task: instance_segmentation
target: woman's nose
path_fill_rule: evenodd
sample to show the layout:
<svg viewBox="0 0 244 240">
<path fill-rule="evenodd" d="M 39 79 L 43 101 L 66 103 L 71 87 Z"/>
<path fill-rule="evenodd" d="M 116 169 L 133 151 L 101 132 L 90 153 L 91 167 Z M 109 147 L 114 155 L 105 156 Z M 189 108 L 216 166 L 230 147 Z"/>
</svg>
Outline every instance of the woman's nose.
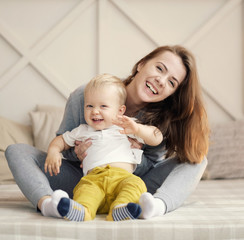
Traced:
<svg viewBox="0 0 244 240">
<path fill-rule="evenodd" d="M 166 83 L 166 77 L 163 77 L 157 76 L 155 80 L 156 80 L 156 81 L 159 85 L 160 87 L 164 87 Z"/>
</svg>

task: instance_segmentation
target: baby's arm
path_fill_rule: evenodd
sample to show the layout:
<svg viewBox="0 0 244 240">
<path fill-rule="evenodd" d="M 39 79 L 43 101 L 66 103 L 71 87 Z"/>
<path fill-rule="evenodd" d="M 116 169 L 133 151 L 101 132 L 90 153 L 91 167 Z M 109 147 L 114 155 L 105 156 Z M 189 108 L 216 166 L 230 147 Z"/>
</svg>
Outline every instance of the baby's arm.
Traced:
<svg viewBox="0 0 244 240">
<path fill-rule="evenodd" d="M 60 171 L 60 167 L 62 162 L 61 152 L 70 148 L 70 146 L 66 144 L 62 136 L 62 135 L 55 137 L 51 142 L 49 146 L 47 156 L 44 167 L 45 172 L 47 173 L 47 171 L 49 172 L 50 176 L 53 176 L 53 172 L 56 176 Z"/>
<path fill-rule="evenodd" d="M 157 128 L 153 126 L 145 125 L 138 123 L 137 123 L 132 119 L 126 116 L 118 116 L 118 120 L 113 123 L 123 128 L 124 130 L 119 131 L 123 134 L 133 134 L 140 138 L 142 138 L 146 144 L 151 146 L 155 146 L 159 145 L 162 141 L 163 140 L 163 136 L 160 130 Z"/>
</svg>

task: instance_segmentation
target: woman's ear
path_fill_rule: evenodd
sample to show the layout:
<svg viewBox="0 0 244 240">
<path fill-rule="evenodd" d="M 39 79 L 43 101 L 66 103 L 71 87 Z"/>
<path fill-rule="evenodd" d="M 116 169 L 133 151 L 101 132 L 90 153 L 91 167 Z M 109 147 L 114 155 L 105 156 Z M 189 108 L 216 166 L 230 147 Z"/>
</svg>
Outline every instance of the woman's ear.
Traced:
<svg viewBox="0 0 244 240">
<path fill-rule="evenodd" d="M 143 66 L 145 64 L 142 62 L 140 62 L 137 67 L 137 72 L 139 72 Z"/>
<path fill-rule="evenodd" d="M 137 67 L 137 72 L 139 72 L 142 66 L 142 63 L 139 63 Z"/>
<path fill-rule="evenodd" d="M 119 109 L 119 115 L 123 115 L 124 114 L 126 110 L 126 106 L 125 105 L 121 105 Z"/>
</svg>

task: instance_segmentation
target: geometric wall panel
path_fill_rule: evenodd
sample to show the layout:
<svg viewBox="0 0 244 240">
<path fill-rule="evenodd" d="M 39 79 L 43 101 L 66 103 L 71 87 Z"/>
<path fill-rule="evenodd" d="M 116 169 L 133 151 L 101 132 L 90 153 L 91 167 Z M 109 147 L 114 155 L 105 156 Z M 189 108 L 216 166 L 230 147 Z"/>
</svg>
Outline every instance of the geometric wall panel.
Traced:
<svg viewBox="0 0 244 240">
<path fill-rule="evenodd" d="M 37 104 L 50 104 L 64 107 L 67 98 L 74 89 L 90 80 L 94 75 L 105 72 L 113 74 L 121 78 L 127 77 L 136 61 L 158 46 L 168 44 L 182 44 L 191 49 L 196 57 L 201 82 L 210 122 L 230 121 L 244 117 L 244 79 L 243 75 L 244 57 L 244 0 L 160 0 L 68 0 L 57 0 L 47 1 L 35 0 L 31 1 L 19 0 L 0 0 L 0 50 L 3 57 L 0 60 L 0 115 L 24 123 L 28 123 L 28 112 L 34 109 Z"/>
<path fill-rule="evenodd" d="M 64 107 L 66 100 L 61 94 L 57 92 L 55 88 L 50 85 L 37 71 L 30 66 L 28 66 L 18 73 L 19 74 L 8 83 L 5 88 L 2 89 L 0 95 L 0 105 L 1 115 L 8 117 L 15 121 L 24 123 L 29 124 L 30 120 L 28 114 L 23 114 L 23 112 L 27 113 L 35 108 L 35 105 L 39 104 L 59 106 Z M 33 105 L 33 100 L 35 104 Z"/>
</svg>

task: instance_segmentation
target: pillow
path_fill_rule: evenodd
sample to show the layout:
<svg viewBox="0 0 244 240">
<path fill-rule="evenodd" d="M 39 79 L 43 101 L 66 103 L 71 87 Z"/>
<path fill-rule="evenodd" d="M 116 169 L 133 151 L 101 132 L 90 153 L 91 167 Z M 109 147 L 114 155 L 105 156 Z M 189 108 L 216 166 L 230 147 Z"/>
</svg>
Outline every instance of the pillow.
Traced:
<svg viewBox="0 0 244 240">
<path fill-rule="evenodd" d="M 33 145 L 32 132 L 32 130 L 30 126 L 24 125 L 5 118 L 0 116 L 0 131 L 1 135 L 0 140 L 0 149 L 1 151 L 5 151 L 8 145 L 14 144 L 17 143 L 26 143 L 32 145 Z"/>
<path fill-rule="evenodd" d="M 207 156 L 208 160 L 208 165 L 204 175 L 204 179 L 224 179 L 243 178 L 244 176 L 244 120 L 239 120 L 226 123 L 219 124 L 215 124 L 212 128 L 212 132 L 210 138 L 210 144 L 209 151 Z"/>
<path fill-rule="evenodd" d="M 8 164 L 3 151 L 0 151 L 0 184 L 10 184 L 15 182 L 12 174 L 8 166 Z"/>
<path fill-rule="evenodd" d="M 56 132 L 58 129 L 62 120 L 64 109 L 60 107 L 51 106 L 43 105 L 38 105 L 36 111 L 32 111 L 29 113 L 31 120 L 32 124 L 32 128 L 34 140 L 34 145 L 39 149 L 46 152 L 48 148 L 48 146 L 52 139 L 56 136 Z"/>
</svg>

